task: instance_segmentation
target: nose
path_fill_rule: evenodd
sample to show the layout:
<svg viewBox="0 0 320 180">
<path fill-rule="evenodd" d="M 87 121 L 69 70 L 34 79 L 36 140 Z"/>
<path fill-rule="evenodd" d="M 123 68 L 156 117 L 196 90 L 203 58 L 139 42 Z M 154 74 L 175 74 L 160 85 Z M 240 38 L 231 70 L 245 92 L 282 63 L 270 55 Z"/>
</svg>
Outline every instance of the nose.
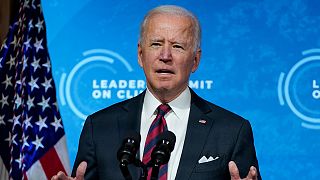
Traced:
<svg viewBox="0 0 320 180">
<path fill-rule="evenodd" d="M 171 49 L 169 45 L 165 45 L 161 50 L 160 55 L 160 60 L 164 62 L 167 62 L 172 60 L 172 56 Z"/>
</svg>

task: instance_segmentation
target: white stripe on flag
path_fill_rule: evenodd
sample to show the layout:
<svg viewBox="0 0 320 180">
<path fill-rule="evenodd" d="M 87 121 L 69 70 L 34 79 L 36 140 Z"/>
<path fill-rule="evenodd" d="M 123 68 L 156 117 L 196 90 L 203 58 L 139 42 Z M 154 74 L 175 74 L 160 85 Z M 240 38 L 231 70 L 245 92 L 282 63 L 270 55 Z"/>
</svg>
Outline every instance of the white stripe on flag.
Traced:
<svg viewBox="0 0 320 180">
<path fill-rule="evenodd" d="M 63 166 L 64 166 L 64 168 L 67 174 L 69 175 L 71 174 L 70 167 L 70 163 L 68 154 L 66 144 L 66 136 L 64 135 L 56 144 L 55 146 L 54 146 L 57 153 Z"/>
<path fill-rule="evenodd" d="M 43 180 L 47 179 L 46 175 L 39 161 L 39 160 L 35 162 L 26 173 L 27 175 L 28 180 Z"/>
<path fill-rule="evenodd" d="M 9 180 L 9 177 L 8 172 L 5 166 L 1 157 L 0 158 L 0 179 L 3 180 Z"/>
</svg>

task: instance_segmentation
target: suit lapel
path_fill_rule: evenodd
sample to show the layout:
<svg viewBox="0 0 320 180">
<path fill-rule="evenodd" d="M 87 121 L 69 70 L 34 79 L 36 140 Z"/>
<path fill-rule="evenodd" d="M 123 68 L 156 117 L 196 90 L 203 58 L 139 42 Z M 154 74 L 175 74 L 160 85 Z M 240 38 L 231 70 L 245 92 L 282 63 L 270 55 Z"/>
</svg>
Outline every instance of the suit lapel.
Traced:
<svg viewBox="0 0 320 180">
<path fill-rule="evenodd" d="M 133 131 L 140 132 L 140 129 L 141 115 L 145 91 L 144 92 L 137 96 L 131 99 L 126 101 L 122 106 L 123 111 L 120 112 L 118 120 L 119 125 L 118 127 L 120 138 L 123 138 L 129 131 Z"/>
<path fill-rule="evenodd" d="M 190 176 L 195 166 L 198 162 L 201 152 L 206 142 L 206 140 L 213 124 L 213 120 L 209 118 L 209 117 L 205 115 L 211 111 L 211 109 L 207 103 L 202 99 L 198 96 L 190 89 L 191 93 L 191 104 L 187 130 L 183 149 L 178 169 L 176 179 L 188 179 Z"/>
<path fill-rule="evenodd" d="M 134 131 L 139 133 L 140 131 L 141 115 L 145 91 L 144 92 L 137 96 L 125 102 L 122 107 L 123 111 L 121 111 L 119 116 L 118 121 L 119 139 L 122 141 L 125 136 L 126 136 L 128 132 L 130 132 Z M 138 168 L 137 168 L 132 164 L 128 166 L 131 173 L 133 179 L 138 179 L 139 172 L 140 172 Z"/>
</svg>

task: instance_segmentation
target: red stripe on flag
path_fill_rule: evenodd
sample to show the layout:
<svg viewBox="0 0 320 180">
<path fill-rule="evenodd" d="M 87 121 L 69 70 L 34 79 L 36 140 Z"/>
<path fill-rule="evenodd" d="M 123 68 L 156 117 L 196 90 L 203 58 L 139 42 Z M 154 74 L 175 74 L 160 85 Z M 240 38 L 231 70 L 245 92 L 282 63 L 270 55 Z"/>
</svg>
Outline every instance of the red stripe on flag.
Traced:
<svg viewBox="0 0 320 180">
<path fill-rule="evenodd" d="M 26 172 L 24 170 L 23 175 L 24 179 L 22 180 L 28 180 L 28 178 Z"/>
<path fill-rule="evenodd" d="M 40 162 L 45 173 L 48 179 L 52 179 L 50 178 L 55 175 L 60 171 L 65 172 L 63 173 L 67 174 L 62 163 L 61 162 L 59 157 L 54 147 L 51 147 L 48 152 L 40 159 Z"/>
</svg>

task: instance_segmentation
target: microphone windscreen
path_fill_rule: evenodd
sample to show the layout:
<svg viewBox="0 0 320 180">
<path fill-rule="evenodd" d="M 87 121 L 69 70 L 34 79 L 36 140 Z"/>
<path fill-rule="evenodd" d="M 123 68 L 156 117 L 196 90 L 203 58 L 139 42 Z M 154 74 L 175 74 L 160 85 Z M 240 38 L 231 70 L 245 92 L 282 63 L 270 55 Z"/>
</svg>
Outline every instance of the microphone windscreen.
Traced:
<svg viewBox="0 0 320 180">
<path fill-rule="evenodd" d="M 164 131 L 163 133 L 159 135 L 159 141 L 157 142 L 161 143 L 163 140 L 168 141 L 168 146 L 169 144 L 170 151 L 173 151 L 175 145 L 176 139 L 176 137 L 174 133 L 170 131 Z"/>
<path fill-rule="evenodd" d="M 128 131 L 130 132 L 126 133 L 124 140 L 124 141 L 128 141 L 126 140 L 130 139 L 135 141 L 135 145 L 137 143 L 139 145 L 140 145 L 141 137 L 141 135 L 135 131 Z"/>
</svg>

